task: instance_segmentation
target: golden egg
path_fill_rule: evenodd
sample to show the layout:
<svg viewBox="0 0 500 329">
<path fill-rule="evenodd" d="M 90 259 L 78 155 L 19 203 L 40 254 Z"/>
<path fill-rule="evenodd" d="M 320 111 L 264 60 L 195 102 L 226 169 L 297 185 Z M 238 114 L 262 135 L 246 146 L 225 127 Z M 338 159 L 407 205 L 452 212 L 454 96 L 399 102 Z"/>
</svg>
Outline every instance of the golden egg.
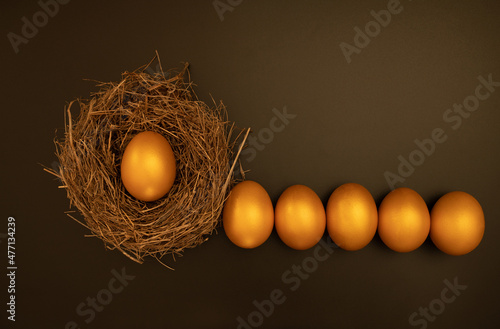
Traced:
<svg viewBox="0 0 500 329">
<path fill-rule="evenodd" d="M 377 230 L 378 218 L 377 207 L 373 198 L 369 191 L 361 185 L 354 183 L 348 183 L 340 186 L 332 193 L 328 201 L 326 209 L 327 229 L 330 236 L 335 243 L 344 250 L 358 250 L 366 246 L 373 238 Z"/>
<path fill-rule="evenodd" d="M 223 211 L 223 224 L 224 230 L 229 239 L 236 245 L 242 248 L 254 248 L 260 245 L 266 241 L 272 232 L 274 224 L 274 213 L 272 201 L 264 188 L 256 182 L 247 180 L 239 183 L 232 189 L 226 202 Z"/>
<path fill-rule="evenodd" d="M 379 215 L 378 232 L 383 242 L 391 249 L 398 252 L 409 252 L 418 248 L 426 239 L 429 233 L 430 225 L 430 215 L 426 203 L 418 193 L 411 189 L 407 188 L 398 188 L 389 193 L 383 200 L 379 208 Z"/>
<path fill-rule="evenodd" d="M 431 224 L 430 235 L 433 242 L 441 251 L 451 255 L 463 255 L 469 253 L 477 247 L 483 238 L 485 227 L 484 213 L 480 204 L 474 197 L 467 193 L 459 191 L 444 194 L 435 204 L 431 212 Z"/>
<path fill-rule="evenodd" d="M 294 249 L 301 250 L 309 249 L 319 242 L 325 232 L 326 222 L 326 216 L 324 207 L 320 199 L 314 191 L 308 187 L 303 185 L 294 185 L 289 187 L 282 193 L 277 202 L 275 210 L 275 224 L 278 235 L 285 244 Z"/>
<path fill-rule="evenodd" d="M 127 191 L 136 198 L 143 201 L 154 201 L 164 196 L 171 188 L 175 180 L 176 170 L 176 162 L 173 152 L 169 143 L 161 134 L 150 131 L 146 131 L 138 134 L 131 140 L 125 149 L 121 163 L 121 175 L 122 181 Z"/>
</svg>

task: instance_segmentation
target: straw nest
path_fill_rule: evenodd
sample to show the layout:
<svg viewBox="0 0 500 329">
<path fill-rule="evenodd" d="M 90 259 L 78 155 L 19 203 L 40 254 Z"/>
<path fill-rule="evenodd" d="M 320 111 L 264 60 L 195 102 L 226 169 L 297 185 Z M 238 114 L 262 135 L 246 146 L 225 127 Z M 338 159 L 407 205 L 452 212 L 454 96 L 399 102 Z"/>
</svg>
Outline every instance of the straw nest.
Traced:
<svg viewBox="0 0 500 329">
<path fill-rule="evenodd" d="M 235 126 L 228 121 L 223 103 L 215 104 L 213 108 L 198 99 L 193 90 L 186 64 L 179 72 L 170 71 L 166 75 L 159 64 L 159 72 L 150 74 L 152 63 L 156 58 L 150 63 L 133 72 L 124 72 L 120 82 L 99 83 L 100 90 L 92 95 L 89 100 L 76 100 L 68 104 L 64 140 L 55 140 L 57 156 L 60 164 L 59 169 L 45 169 L 60 179 L 72 206 L 76 207 L 84 217 L 83 222 L 68 214 L 91 231 L 91 235 L 103 240 L 107 248 L 120 250 L 124 255 L 141 264 L 146 256 L 152 256 L 159 260 L 164 254 L 180 255 L 184 249 L 197 246 L 204 242 L 219 224 L 221 212 L 229 190 L 235 182 L 233 171 L 249 130 L 236 132 Z M 177 164 L 176 179 L 172 188 L 166 196 L 155 202 L 138 201 L 127 192 L 120 179 L 120 164 L 123 153 L 129 141 L 138 133 L 143 131 L 154 131 L 163 135 L 169 142 L 173 150 Z M 73 121 L 71 109 L 77 103 L 80 110 L 77 121 Z M 237 140 L 239 147 L 236 151 Z"/>
</svg>

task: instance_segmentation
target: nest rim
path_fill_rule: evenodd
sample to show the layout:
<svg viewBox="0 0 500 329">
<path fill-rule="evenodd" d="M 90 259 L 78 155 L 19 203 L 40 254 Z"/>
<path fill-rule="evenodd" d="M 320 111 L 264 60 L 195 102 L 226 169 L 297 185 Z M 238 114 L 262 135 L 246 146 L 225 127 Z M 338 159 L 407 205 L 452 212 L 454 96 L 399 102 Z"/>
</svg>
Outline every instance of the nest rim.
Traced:
<svg viewBox="0 0 500 329">
<path fill-rule="evenodd" d="M 64 140 L 55 139 L 56 155 L 60 164 L 58 169 L 44 169 L 60 179 L 62 188 L 66 190 L 71 206 L 76 208 L 83 216 L 83 222 L 69 215 L 92 232 L 91 236 L 100 238 L 108 249 L 116 249 L 135 262 L 142 263 L 147 256 L 152 256 L 164 265 L 160 260 L 164 255 L 181 256 L 185 249 L 196 247 L 206 241 L 220 223 L 221 212 L 230 189 L 237 181 L 234 171 L 250 129 L 239 129 L 227 119 L 227 110 L 221 101 L 212 108 L 196 97 L 186 62 L 180 71 L 171 70 L 165 75 L 157 54 L 149 63 L 131 72 L 124 72 L 119 82 L 98 83 L 99 91 L 93 93 L 89 99 L 75 99 L 65 107 L 65 125 Z M 141 131 L 155 131 L 165 137 L 171 145 L 177 164 L 176 179 L 170 191 L 164 197 L 152 202 L 146 202 L 135 199 L 126 190 L 121 181 L 119 169 L 122 155 L 131 138 Z M 77 120 L 72 119 L 72 106 L 78 103 L 80 110 Z M 152 74 L 147 72 L 157 58 L 160 70 Z M 240 174 L 245 175 L 239 163 Z"/>
</svg>

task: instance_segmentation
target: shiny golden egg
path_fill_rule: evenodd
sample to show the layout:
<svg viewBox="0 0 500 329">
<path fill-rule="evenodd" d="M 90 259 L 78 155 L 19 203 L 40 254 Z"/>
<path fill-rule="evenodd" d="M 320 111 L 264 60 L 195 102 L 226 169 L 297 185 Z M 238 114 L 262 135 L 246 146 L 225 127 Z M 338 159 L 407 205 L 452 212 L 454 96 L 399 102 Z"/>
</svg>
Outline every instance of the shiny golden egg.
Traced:
<svg viewBox="0 0 500 329">
<path fill-rule="evenodd" d="M 225 204 L 223 211 L 223 224 L 224 230 L 229 239 L 236 245 L 242 248 L 254 248 L 264 243 L 268 238 L 272 232 L 274 224 L 274 211 L 272 202 L 266 190 L 259 184 L 253 181 L 248 180 L 239 183 L 233 187 Z"/>
<path fill-rule="evenodd" d="M 459 191 L 444 194 L 434 205 L 431 212 L 431 224 L 430 235 L 433 242 L 441 251 L 451 255 L 463 255 L 468 253 L 475 249 L 480 243 L 484 235 L 485 225 L 484 213 L 480 204 L 474 197 L 467 193 Z"/>
<path fill-rule="evenodd" d="M 386 195 L 379 208 L 379 215 L 378 232 L 383 242 L 391 249 L 398 252 L 409 252 L 418 248 L 426 239 L 429 233 L 430 227 L 430 215 L 426 203 L 418 193 L 411 189 L 407 188 L 398 188 Z"/>
<path fill-rule="evenodd" d="M 361 185 L 354 183 L 348 183 L 340 186 L 332 193 L 328 201 L 326 209 L 327 229 L 329 234 L 332 239 L 341 249 L 354 251 L 358 250 L 366 246 L 373 238 L 377 230 L 378 218 L 377 207 L 373 198 L 369 191 Z"/>
<path fill-rule="evenodd" d="M 319 242 L 325 232 L 326 222 L 326 216 L 324 207 L 319 197 L 313 190 L 306 186 L 302 185 L 294 185 L 289 187 L 282 193 L 277 202 L 275 209 L 275 224 L 278 235 L 285 244 L 294 249 L 301 250 L 309 249 Z"/>
<path fill-rule="evenodd" d="M 150 131 L 138 133 L 126 147 L 121 162 L 121 175 L 122 181 L 127 191 L 136 198 L 143 201 L 154 201 L 164 196 L 171 188 L 175 180 L 176 172 L 176 161 L 171 147 L 169 143 L 161 134 Z"/>
</svg>

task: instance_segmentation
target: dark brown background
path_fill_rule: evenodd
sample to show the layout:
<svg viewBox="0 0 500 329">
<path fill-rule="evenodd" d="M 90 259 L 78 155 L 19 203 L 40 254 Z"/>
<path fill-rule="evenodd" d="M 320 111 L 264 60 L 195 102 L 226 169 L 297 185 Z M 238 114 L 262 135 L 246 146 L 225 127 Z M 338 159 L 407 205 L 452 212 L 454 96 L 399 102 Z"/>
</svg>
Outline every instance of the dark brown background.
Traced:
<svg viewBox="0 0 500 329">
<path fill-rule="evenodd" d="M 409 322 L 409 315 L 440 297 L 446 279 L 468 286 L 428 327 L 433 328 L 496 328 L 499 324 L 499 295 L 500 206 L 498 201 L 500 182 L 498 149 L 500 92 L 498 88 L 456 131 L 441 118 L 446 110 L 474 92 L 478 76 L 492 74 L 493 80 L 500 81 L 500 4 L 496 1 L 400 1 L 404 11 L 392 17 L 392 21 L 348 64 L 339 47 L 340 42 L 353 43 L 355 25 L 363 28 L 372 18 L 369 11 L 386 9 L 388 1 L 244 1 L 225 13 L 222 22 L 210 1 L 105 1 L 73 1 L 59 7 L 59 11 L 16 55 L 6 36 L 2 43 L 1 151 L 1 233 L 7 232 L 7 216 L 15 216 L 17 225 L 17 323 L 7 323 L 4 309 L 1 322 L 13 328 L 63 328 L 68 321 L 74 321 L 82 328 L 237 328 L 237 316 L 245 318 L 256 309 L 252 302 L 266 300 L 273 289 L 281 289 L 287 298 L 261 326 L 267 328 L 415 328 Z M 377 236 L 371 244 L 359 252 L 336 251 L 293 291 L 282 279 L 282 273 L 313 255 L 313 249 L 299 252 L 286 247 L 274 232 L 266 243 L 253 251 L 234 247 L 221 230 L 200 247 L 188 251 L 175 263 L 164 257 L 176 270 L 171 272 L 152 259 L 139 266 L 116 251 L 106 251 L 99 239 L 83 237 L 90 232 L 67 217 L 68 200 L 56 181 L 42 170 L 41 163 L 50 167 L 55 160 L 53 139 L 64 127 L 63 108 L 71 99 L 88 96 L 96 87 L 84 77 L 104 81 L 117 81 L 122 71 L 135 69 L 150 60 L 158 49 L 164 68 L 180 67 L 182 61 L 189 61 L 200 99 L 223 99 L 231 119 L 241 127 L 252 127 L 256 135 L 270 124 L 274 108 L 298 115 L 250 162 L 243 163 L 251 172 L 247 178 L 261 182 L 275 202 L 286 186 L 299 183 L 312 187 L 325 202 L 335 187 L 346 182 L 358 182 L 370 190 L 378 203 L 390 191 L 383 172 L 397 172 L 399 154 L 405 157 L 415 148 L 414 139 L 429 138 L 433 128 L 443 128 L 448 137 L 402 185 L 417 190 L 431 207 L 440 195 L 453 190 L 468 191 L 481 202 L 486 216 L 486 233 L 480 246 L 468 256 L 452 257 L 439 252 L 429 240 L 416 251 L 402 255 L 388 250 Z M 89 325 L 76 311 L 78 305 L 107 287 L 113 269 L 123 269 L 135 277 Z M 3 33 L 21 33 L 23 15 L 30 19 L 41 8 L 35 1 L 11 2 L 2 4 L 1 23 Z M 2 273 L 2 300 L 5 307 L 7 281 Z M 1 254 L 6 256 L 6 239 L 0 239 Z M 0 262 L 4 274 L 6 258 Z"/>
</svg>

